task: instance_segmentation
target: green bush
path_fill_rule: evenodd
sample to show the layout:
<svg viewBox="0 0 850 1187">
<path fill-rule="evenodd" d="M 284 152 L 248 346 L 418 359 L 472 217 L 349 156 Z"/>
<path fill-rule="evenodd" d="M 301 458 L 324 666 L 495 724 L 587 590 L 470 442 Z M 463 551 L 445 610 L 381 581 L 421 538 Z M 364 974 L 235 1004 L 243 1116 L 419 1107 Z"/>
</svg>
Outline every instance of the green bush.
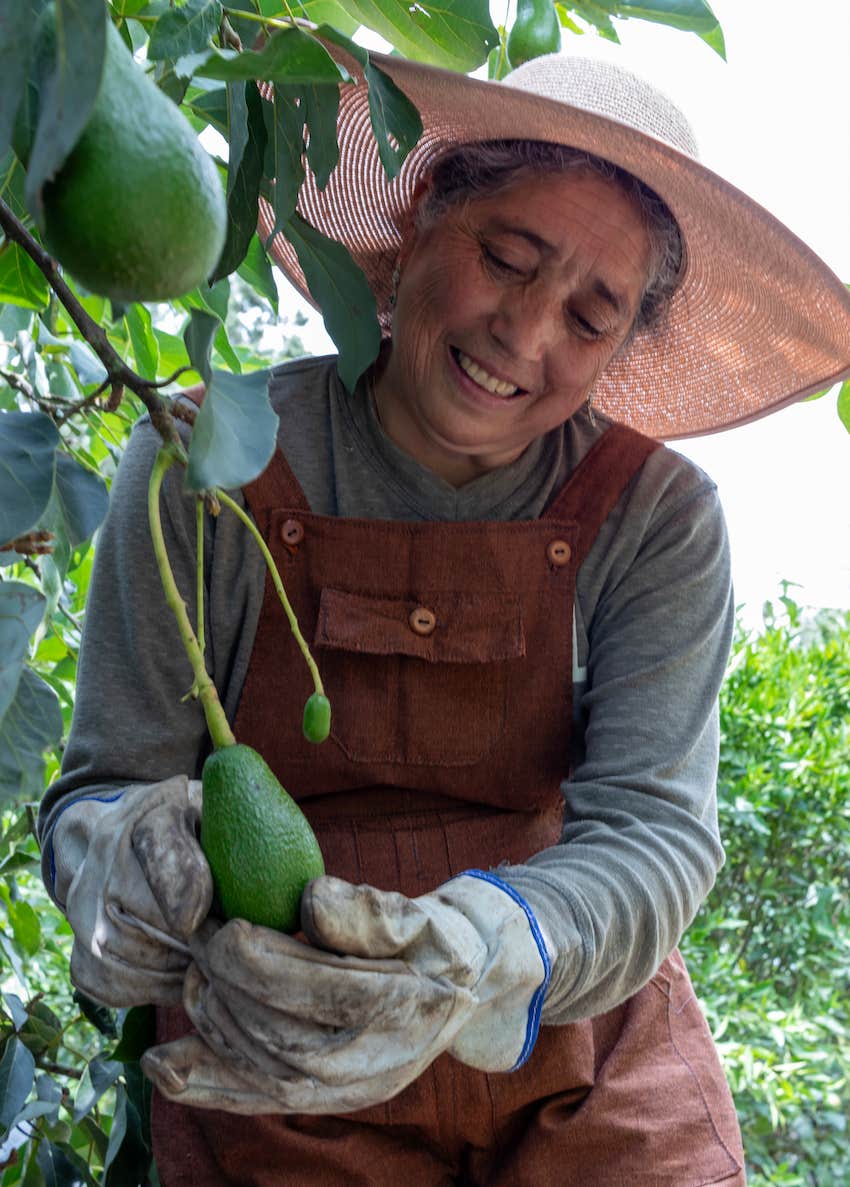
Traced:
<svg viewBox="0 0 850 1187">
<path fill-rule="evenodd" d="M 725 1062 L 740 1117 L 752 1187 L 845 1187 L 850 1181 L 850 1144 L 848 1140 L 850 1052 L 850 803 L 847 792 L 850 761 L 850 615 L 825 612 L 806 619 L 785 589 L 778 612 L 767 606 L 764 630 L 755 636 L 739 630 L 721 700 L 720 816 L 727 860 L 711 896 L 687 933 L 682 948 Z"/>
</svg>

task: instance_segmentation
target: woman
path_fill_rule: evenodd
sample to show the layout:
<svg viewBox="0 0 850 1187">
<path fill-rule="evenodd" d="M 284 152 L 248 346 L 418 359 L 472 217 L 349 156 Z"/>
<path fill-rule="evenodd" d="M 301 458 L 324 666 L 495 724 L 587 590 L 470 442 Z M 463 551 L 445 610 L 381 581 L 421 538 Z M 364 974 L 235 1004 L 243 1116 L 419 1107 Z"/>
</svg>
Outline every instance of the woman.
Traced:
<svg viewBox="0 0 850 1187">
<path fill-rule="evenodd" d="M 303 360 L 275 371 L 269 391 L 281 419 L 281 452 L 243 495 L 272 549 L 305 633 L 312 637 L 335 712 L 332 740 L 316 750 L 301 738 L 302 673 L 280 604 L 263 586 L 262 562 L 238 524 L 224 513 L 209 530 L 207 577 L 211 667 L 238 739 L 256 747 L 302 804 L 321 842 L 329 875 L 308 886 L 301 909 L 307 944 L 241 922 L 207 922 L 211 879 L 193 833 L 206 732 L 197 704 L 178 704 L 188 677 L 171 629 L 152 628 L 149 608 L 161 605 L 142 508 L 156 435 L 141 426 L 120 470 L 92 587 L 75 727 L 62 776 L 42 809 L 46 879 L 75 929 L 73 979 L 101 1001 L 186 1007 L 159 1011 L 158 1042 L 143 1064 L 158 1089 L 153 1128 L 162 1185 L 281 1184 L 665 1184 L 744 1183 L 743 1155 L 731 1097 L 676 946 L 723 861 L 716 820 L 717 702 L 734 619 L 725 530 L 713 483 L 687 461 L 615 419 L 664 435 L 721 427 L 813 390 L 850 366 L 850 309 L 837 280 L 775 221 L 694 162 L 687 124 L 655 91 L 611 66 L 556 57 L 530 63 L 498 88 L 392 59 L 382 62 L 423 112 L 427 134 L 395 188 L 368 167 L 360 86 L 347 90 L 340 120 L 344 151 L 335 189 L 304 191 L 306 217 L 345 239 L 371 279 L 388 333 L 379 359 L 352 395 L 342 388 L 333 359 Z M 170 552 L 187 595 L 193 584 L 193 512 L 175 480 L 166 492 Z M 276 243 L 281 266 L 302 283 L 288 245 Z M 365 221 L 350 219 L 353 176 Z M 102 690 L 121 713 L 104 726 Z"/>
</svg>

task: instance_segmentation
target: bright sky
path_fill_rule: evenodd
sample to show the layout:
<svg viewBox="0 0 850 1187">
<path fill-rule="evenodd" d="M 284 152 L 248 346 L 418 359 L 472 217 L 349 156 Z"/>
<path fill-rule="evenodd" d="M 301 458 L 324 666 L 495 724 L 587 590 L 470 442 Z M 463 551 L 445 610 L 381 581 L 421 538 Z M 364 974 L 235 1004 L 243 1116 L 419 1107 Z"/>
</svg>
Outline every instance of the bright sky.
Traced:
<svg viewBox="0 0 850 1187">
<path fill-rule="evenodd" d="M 727 63 L 695 36 L 638 20 L 616 23 L 623 43 L 618 47 L 593 36 L 564 36 L 564 51 L 607 56 L 648 77 L 682 107 L 694 125 L 703 161 L 774 213 L 815 250 L 843 280 L 850 282 L 850 103 L 847 98 L 847 70 L 850 59 L 850 3 L 846 0 L 770 0 L 712 0 L 712 7 L 726 33 Z M 737 602 L 745 604 L 744 620 L 757 626 L 765 598 L 776 598 L 783 578 L 801 585 L 795 597 L 807 605 L 850 607 L 850 437 L 835 415 L 835 393 L 816 402 L 799 404 L 734 431 L 674 444 L 717 480 L 729 524 Z M 319 352 L 332 348 L 322 330 L 305 327 L 301 334 L 309 349 Z M 492 0 L 493 20 L 504 21 L 504 3 Z"/>
</svg>

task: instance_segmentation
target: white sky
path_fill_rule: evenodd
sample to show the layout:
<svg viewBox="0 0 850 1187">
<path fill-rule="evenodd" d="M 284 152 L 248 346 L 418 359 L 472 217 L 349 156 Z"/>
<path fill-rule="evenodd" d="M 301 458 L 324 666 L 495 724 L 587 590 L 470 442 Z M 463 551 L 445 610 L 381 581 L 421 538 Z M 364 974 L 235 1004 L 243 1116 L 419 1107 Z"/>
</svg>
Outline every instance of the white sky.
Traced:
<svg viewBox="0 0 850 1187">
<path fill-rule="evenodd" d="M 841 0 L 711 0 L 726 35 L 727 63 L 695 36 L 643 21 L 616 22 L 622 44 L 618 47 L 592 35 L 564 37 L 564 51 L 607 56 L 647 76 L 685 110 L 697 134 L 702 160 L 767 208 L 813 248 L 843 280 L 850 281 L 850 102 L 847 83 L 850 60 L 850 2 Z M 674 443 L 717 480 L 729 524 L 737 602 L 745 604 L 744 620 L 757 625 L 764 600 L 777 597 L 783 578 L 801 585 L 795 597 L 807 605 L 850 607 L 850 438 L 834 412 L 836 391 L 819 401 L 795 405 L 751 425 L 718 435 Z M 318 352 L 333 348 L 316 319 L 299 332 L 309 349 Z M 493 20 L 504 21 L 504 3 L 492 0 Z"/>
</svg>

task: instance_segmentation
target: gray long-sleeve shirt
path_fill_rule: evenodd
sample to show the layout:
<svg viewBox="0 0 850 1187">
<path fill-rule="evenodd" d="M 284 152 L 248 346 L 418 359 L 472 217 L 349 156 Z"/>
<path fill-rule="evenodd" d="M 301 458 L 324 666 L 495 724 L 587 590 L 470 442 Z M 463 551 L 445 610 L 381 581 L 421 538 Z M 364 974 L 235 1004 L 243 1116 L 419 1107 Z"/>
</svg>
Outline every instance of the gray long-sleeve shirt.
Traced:
<svg viewBox="0 0 850 1187">
<path fill-rule="evenodd" d="M 697 467 L 667 448 L 654 452 L 611 513 L 578 575 L 575 610 L 574 707 L 579 759 L 563 789 L 566 812 L 561 843 L 499 873 L 529 901 L 557 952 L 542 1021 L 561 1024 L 608 1010 L 642 987 L 676 943 L 711 887 L 721 862 L 715 795 L 718 739 L 717 695 L 727 661 L 734 615 L 726 531 L 714 485 Z M 163 595 L 151 548 L 146 509 L 147 480 L 159 438 L 145 419 L 135 430 L 113 486 L 109 515 L 101 531 L 88 603 L 73 725 L 60 779 L 46 792 L 39 819 L 46 883 L 53 889 L 52 829 L 69 803 L 179 773 L 196 776 L 206 750 L 206 727 L 199 703 L 182 699 L 192 675 Z M 279 442 L 314 512 L 349 517 L 442 521 L 533 519 L 540 515 L 608 424 L 583 412 L 532 444 L 516 461 L 456 489 L 411 459 L 383 433 L 363 386 L 351 397 L 340 384 L 332 358 L 299 360 L 274 371 L 269 392 L 280 419 Z M 207 662 L 228 716 L 234 718 L 252 649 L 264 589 L 265 565 L 254 541 L 233 515 L 225 511 L 205 529 Z M 172 469 L 163 488 L 163 528 L 178 585 L 191 608 L 195 600 L 194 502 L 182 494 L 179 474 Z"/>
</svg>

